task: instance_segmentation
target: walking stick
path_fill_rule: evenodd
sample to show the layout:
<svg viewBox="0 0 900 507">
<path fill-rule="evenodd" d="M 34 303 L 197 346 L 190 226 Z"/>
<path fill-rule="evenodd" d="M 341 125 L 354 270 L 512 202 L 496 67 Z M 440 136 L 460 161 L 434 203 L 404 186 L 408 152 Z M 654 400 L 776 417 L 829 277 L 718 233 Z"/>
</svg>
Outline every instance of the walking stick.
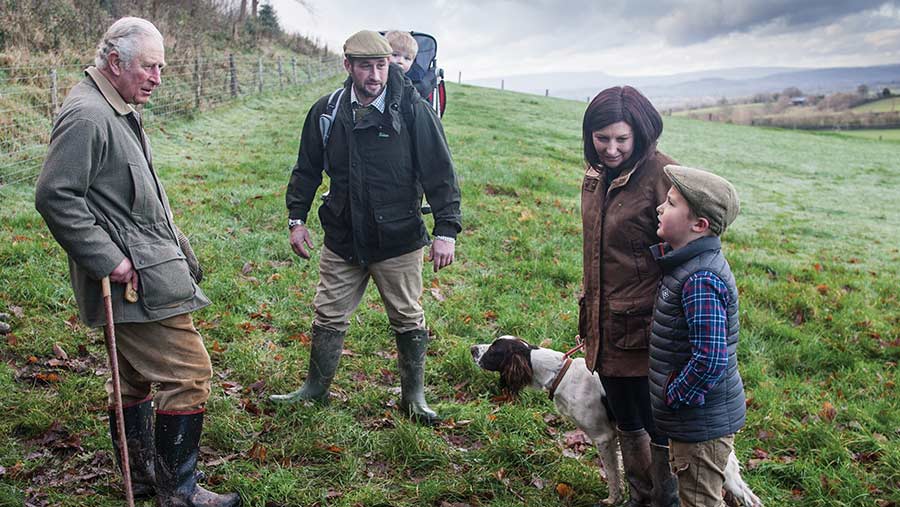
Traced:
<svg viewBox="0 0 900 507">
<path fill-rule="evenodd" d="M 106 314 L 106 323 L 105 330 L 106 346 L 110 361 L 112 376 L 114 407 L 121 459 L 126 501 L 128 507 L 134 507 L 134 503 L 130 472 L 128 453 L 121 394 L 119 372 L 116 347 L 113 311 L 112 306 L 110 283 L 109 277 L 104 277 L 101 281 L 102 293 Z"/>
</svg>

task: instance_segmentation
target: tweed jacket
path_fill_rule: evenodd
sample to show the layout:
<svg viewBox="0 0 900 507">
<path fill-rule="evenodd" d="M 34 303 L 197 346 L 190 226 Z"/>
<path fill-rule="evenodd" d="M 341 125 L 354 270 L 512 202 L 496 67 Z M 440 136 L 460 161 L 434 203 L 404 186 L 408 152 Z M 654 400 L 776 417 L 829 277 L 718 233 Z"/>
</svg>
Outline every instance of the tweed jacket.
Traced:
<svg viewBox="0 0 900 507">
<path fill-rule="evenodd" d="M 139 114 L 123 100 L 111 83 L 95 67 L 88 67 L 85 78 L 71 90 L 63 104 L 52 131 L 49 150 L 36 186 L 35 204 L 56 240 L 68 254 L 70 276 L 81 318 L 88 326 L 101 326 L 106 322 L 99 280 L 112 272 L 128 256 L 139 275 L 139 303 L 124 302 L 124 285 L 112 283 L 113 312 L 117 323 L 150 322 L 193 311 L 208 305 L 209 301 L 192 279 L 183 253 L 177 239 L 172 213 L 166 193 L 154 170 L 149 142 L 142 128 Z"/>
<path fill-rule="evenodd" d="M 656 207 L 663 202 L 671 184 L 662 169 L 665 165 L 676 163 L 651 145 L 646 154 L 630 170 L 626 170 L 607 185 L 606 168 L 587 165 L 582 186 L 581 205 L 583 232 L 583 294 L 579 310 L 579 333 L 585 343 L 586 366 L 602 376 L 623 377 L 646 376 L 648 371 L 648 355 L 649 333 L 660 270 L 649 250 L 650 245 L 658 243 Z"/>
</svg>

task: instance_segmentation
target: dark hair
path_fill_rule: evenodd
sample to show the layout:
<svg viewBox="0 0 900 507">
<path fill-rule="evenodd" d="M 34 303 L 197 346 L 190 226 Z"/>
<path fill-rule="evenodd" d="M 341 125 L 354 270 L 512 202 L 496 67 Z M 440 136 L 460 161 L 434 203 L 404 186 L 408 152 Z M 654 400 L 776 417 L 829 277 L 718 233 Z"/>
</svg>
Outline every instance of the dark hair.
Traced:
<svg viewBox="0 0 900 507">
<path fill-rule="evenodd" d="M 634 132 L 635 140 L 635 149 L 626 164 L 643 157 L 648 147 L 654 144 L 662 133 L 663 125 L 661 116 L 648 99 L 636 89 L 630 86 L 607 88 L 596 95 L 587 108 L 583 120 L 584 160 L 593 165 L 600 165 L 600 160 L 593 143 L 593 132 L 615 123 L 622 121 L 628 124 Z"/>
</svg>

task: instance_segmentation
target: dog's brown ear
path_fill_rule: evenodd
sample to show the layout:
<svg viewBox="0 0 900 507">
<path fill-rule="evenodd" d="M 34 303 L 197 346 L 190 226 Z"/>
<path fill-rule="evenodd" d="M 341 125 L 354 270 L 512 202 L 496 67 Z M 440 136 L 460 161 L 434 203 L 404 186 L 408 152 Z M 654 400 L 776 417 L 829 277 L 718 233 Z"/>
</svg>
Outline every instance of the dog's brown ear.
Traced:
<svg viewBox="0 0 900 507">
<path fill-rule="evenodd" d="M 531 383 L 533 374 L 532 368 L 527 357 L 520 354 L 512 354 L 506 362 L 501 372 L 501 379 L 502 383 L 509 391 L 513 395 L 517 395 L 520 390 Z"/>
</svg>

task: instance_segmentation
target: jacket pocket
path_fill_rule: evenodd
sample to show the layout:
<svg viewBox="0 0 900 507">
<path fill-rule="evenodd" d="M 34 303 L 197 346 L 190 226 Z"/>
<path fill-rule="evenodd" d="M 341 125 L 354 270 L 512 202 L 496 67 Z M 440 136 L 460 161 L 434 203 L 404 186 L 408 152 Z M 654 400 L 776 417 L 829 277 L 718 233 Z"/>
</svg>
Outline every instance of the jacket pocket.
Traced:
<svg viewBox="0 0 900 507">
<path fill-rule="evenodd" d="M 155 242 L 129 245 L 132 262 L 139 275 L 139 288 L 142 304 L 149 310 L 156 310 L 175 307 L 188 301 L 193 298 L 195 290 L 188 265 L 184 255 L 176 243 L 165 242 Z"/>
<path fill-rule="evenodd" d="M 624 350 L 647 349 L 649 345 L 649 334 L 653 308 L 652 304 L 643 306 L 630 301 L 610 301 L 610 328 L 612 343 L 617 347 Z"/>
<path fill-rule="evenodd" d="M 418 213 L 418 203 L 405 203 L 378 207 L 374 209 L 374 218 L 377 226 L 379 247 L 383 249 L 388 249 L 412 244 L 420 240 L 425 235 L 424 225 Z"/>
<path fill-rule="evenodd" d="M 339 193 L 329 192 L 325 198 L 323 203 L 319 208 L 318 213 L 320 224 L 327 235 L 331 238 L 343 241 L 350 235 L 350 226 L 344 223 L 343 213 L 346 199 L 345 194 Z"/>
</svg>

